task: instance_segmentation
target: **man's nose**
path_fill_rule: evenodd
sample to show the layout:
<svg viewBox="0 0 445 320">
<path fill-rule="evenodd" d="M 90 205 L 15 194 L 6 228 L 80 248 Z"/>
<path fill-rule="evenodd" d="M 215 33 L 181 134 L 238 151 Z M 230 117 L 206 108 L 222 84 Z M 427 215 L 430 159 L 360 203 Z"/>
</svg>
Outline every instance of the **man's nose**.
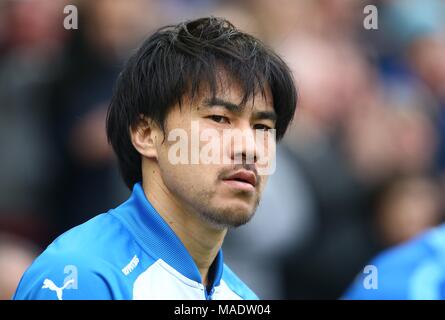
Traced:
<svg viewBox="0 0 445 320">
<path fill-rule="evenodd" d="M 231 158 L 235 163 L 252 164 L 256 163 L 258 159 L 257 154 L 256 148 L 255 133 L 251 127 L 241 129 L 233 135 L 231 153 Z"/>
</svg>

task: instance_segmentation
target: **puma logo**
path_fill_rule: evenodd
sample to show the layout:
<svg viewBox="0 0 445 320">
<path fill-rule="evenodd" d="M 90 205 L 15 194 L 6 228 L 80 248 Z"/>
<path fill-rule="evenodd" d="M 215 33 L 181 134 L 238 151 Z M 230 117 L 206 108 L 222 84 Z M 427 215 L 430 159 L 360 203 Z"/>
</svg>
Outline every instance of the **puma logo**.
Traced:
<svg viewBox="0 0 445 320">
<path fill-rule="evenodd" d="M 64 283 L 65 284 L 61 287 L 60 288 L 55 285 L 53 281 L 49 279 L 45 279 L 43 283 L 42 289 L 48 289 L 56 292 L 58 300 L 62 300 L 62 298 L 63 290 L 69 285 L 73 283 L 74 283 L 74 279 L 71 279 Z"/>
</svg>

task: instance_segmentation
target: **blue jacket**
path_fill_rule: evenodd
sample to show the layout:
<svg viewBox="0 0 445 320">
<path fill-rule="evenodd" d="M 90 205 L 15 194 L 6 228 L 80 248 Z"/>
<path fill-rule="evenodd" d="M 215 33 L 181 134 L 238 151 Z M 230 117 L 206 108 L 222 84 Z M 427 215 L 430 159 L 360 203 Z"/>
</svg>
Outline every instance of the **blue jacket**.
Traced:
<svg viewBox="0 0 445 320">
<path fill-rule="evenodd" d="M 202 284 L 200 273 L 192 258 L 178 237 L 147 200 L 140 184 L 136 184 L 130 198 L 118 207 L 68 231 L 56 239 L 34 262 L 23 276 L 13 298 L 18 299 L 133 299 L 256 299 L 258 298 L 224 263 L 221 249 L 209 271 L 210 284 L 206 289 Z"/>
<path fill-rule="evenodd" d="M 406 243 L 390 249 L 384 252 L 371 262 L 377 272 L 376 283 L 376 288 L 372 289 L 364 285 L 369 274 L 361 274 L 345 294 L 343 299 L 378 299 L 417 300 L 426 299 L 430 300 L 445 299 L 445 223 Z"/>
</svg>

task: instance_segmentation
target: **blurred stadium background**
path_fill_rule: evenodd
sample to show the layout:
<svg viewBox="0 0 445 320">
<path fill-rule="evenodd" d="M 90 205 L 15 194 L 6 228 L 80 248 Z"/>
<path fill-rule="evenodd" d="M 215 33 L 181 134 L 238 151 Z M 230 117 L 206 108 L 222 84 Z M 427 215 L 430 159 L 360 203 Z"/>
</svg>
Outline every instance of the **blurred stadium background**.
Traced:
<svg viewBox="0 0 445 320">
<path fill-rule="evenodd" d="M 104 128 L 106 110 L 114 82 L 123 62 L 143 38 L 158 27 L 185 19 L 208 15 L 225 17 L 242 29 L 255 35 L 279 52 L 292 68 L 299 92 L 299 106 L 289 134 L 278 150 L 277 172 L 271 179 L 255 217 L 250 224 L 230 233 L 224 245 L 225 260 L 261 298 L 276 299 L 337 299 L 371 258 L 385 248 L 399 244 L 444 221 L 445 117 L 445 1 L 439 0 L 242 0 L 238 1 L 202 0 L 0 0 L 0 299 L 9 299 L 26 267 L 57 235 L 118 204 L 129 194 L 119 176 L 113 154 L 106 140 Z M 78 31 L 63 29 L 64 5 L 75 4 L 79 11 Z M 378 30 L 367 30 L 363 27 L 364 7 L 370 4 L 378 7 Z"/>
</svg>

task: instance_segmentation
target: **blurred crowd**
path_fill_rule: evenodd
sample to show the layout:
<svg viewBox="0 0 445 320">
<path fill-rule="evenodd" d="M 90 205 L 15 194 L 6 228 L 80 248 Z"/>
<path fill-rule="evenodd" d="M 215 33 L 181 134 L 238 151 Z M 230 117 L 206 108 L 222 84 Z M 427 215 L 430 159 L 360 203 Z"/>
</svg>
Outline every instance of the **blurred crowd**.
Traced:
<svg viewBox="0 0 445 320">
<path fill-rule="evenodd" d="M 10 297 L 22 273 L 36 255 L 61 233 L 124 201 L 129 193 L 119 176 L 114 156 L 105 136 L 105 117 L 114 82 L 125 60 L 143 39 L 158 27 L 183 20 L 209 15 L 225 17 L 241 29 L 258 37 L 281 54 L 293 71 L 299 95 L 297 111 L 289 132 L 277 150 L 277 168 L 268 185 L 257 213 L 249 224 L 230 232 L 224 244 L 225 262 L 263 299 L 337 299 L 371 258 L 384 249 L 406 241 L 444 221 L 445 151 L 445 2 L 441 0 L 242 0 L 238 1 L 210 0 L 1 0 L 0 5 L 0 299 Z M 63 7 L 73 3 L 78 9 L 78 30 L 65 30 Z M 370 4 L 378 8 L 378 30 L 367 30 L 363 25 L 364 7 Z"/>
</svg>

